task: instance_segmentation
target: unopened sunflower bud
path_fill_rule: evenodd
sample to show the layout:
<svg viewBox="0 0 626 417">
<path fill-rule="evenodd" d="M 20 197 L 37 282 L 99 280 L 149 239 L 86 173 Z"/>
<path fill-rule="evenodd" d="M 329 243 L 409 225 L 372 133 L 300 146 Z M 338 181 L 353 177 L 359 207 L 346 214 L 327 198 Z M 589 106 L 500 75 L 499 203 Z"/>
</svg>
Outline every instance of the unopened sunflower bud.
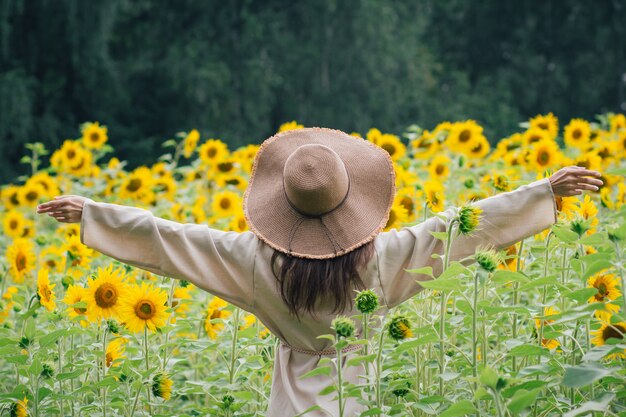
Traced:
<svg viewBox="0 0 626 417">
<path fill-rule="evenodd" d="M 43 378 L 52 378 L 54 375 L 54 369 L 50 364 L 46 363 L 45 362 L 42 366 L 42 370 L 40 376 Z"/>
<path fill-rule="evenodd" d="M 481 208 L 475 205 L 468 204 L 460 207 L 458 214 L 459 229 L 462 234 L 467 235 L 475 231 L 479 224 L 480 220 L 480 215 L 483 211 Z"/>
<path fill-rule="evenodd" d="M 73 285 L 75 281 L 74 281 L 73 277 L 69 275 L 65 275 L 61 280 L 61 282 L 65 290 L 66 290 L 70 287 L 69 286 Z"/>
<path fill-rule="evenodd" d="M 480 247 L 475 251 L 474 258 L 478 264 L 481 268 L 488 272 L 493 272 L 502 261 L 502 255 L 496 251 L 492 248 L 488 248 Z"/>
<path fill-rule="evenodd" d="M 409 392 L 409 391 L 413 386 L 411 380 L 409 380 L 407 375 L 403 374 L 397 374 L 392 377 L 393 384 L 392 387 L 393 387 L 392 392 L 396 397 L 405 397 Z"/>
<path fill-rule="evenodd" d="M 353 320 L 347 317 L 339 316 L 334 319 L 331 323 L 331 328 L 333 328 L 339 337 L 350 337 L 354 334 L 355 326 Z"/>
<path fill-rule="evenodd" d="M 623 241 L 626 237 L 626 224 L 619 227 L 611 227 L 607 228 L 607 231 L 609 239 L 613 242 L 618 242 Z"/>
<path fill-rule="evenodd" d="M 570 229 L 576 233 L 577 233 L 579 237 L 581 237 L 589 230 L 589 226 L 587 221 L 585 219 L 581 218 L 577 218 L 573 220 L 572 220 L 570 224 Z"/>
<path fill-rule="evenodd" d="M 110 319 L 108 321 L 107 319 L 107 324 L 108 332 L 112 333 L 117 334 L 120 332 L 120 327 L 116 320 Z"/>
<path fill-rule="evenodd" d="M 464 186 L 469 189 L 473 188 L 475 184 L 475 182 L 473 178 L 469 178 L 464 181 Z"/>
<path fill-rule="evenodd" d="M 397 315 L 392 316 L 388 328 L 389 334 L 391 338 L 397 341 L 412 337 L 411 324 L 408 318 L 404 315 L 400 314 L 395 314 Z"/>
<path fill-rule="evenodd" d="M 226 410 L 229 409 L 230 409 L 231 405 L 235 402 L 235 398 L 231 395 L 226 395 L 223 397 L 222 404 L 222 408 Z"/>
<path fill-rule="evenodd" d="M 379 301 L 378 297 L 374 291 L 370 289 L 358 292 L 355 299 L 357 308 L 361 313 L 366 314 L 370 314 L 377 310 L 379 306 Z"/>
</svg>

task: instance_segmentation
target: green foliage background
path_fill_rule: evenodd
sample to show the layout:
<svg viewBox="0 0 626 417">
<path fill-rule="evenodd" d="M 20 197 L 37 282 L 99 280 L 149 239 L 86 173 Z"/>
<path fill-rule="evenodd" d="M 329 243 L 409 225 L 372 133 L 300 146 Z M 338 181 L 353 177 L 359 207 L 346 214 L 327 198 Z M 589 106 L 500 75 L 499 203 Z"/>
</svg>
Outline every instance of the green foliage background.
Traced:
<svg viewBox="0 0 626 417">
<path fill-rule="evenodd" d="M 626 105 L 626 4 L 625 0 L 485 2 L 418 0 L 375 1 L 205 0 L 117 0 L 95 1 L 69 0 L 3 0 L 0 4 L 0 180 L 9 181 L 27 169 L 18 164 L 26 142 L 41 141 L 55 148 L 66 138 L 79 137 L 79 123 L 97 120 L 108 126 L 110 139 L 121 157 L 135 165 L 150 162 L 159 154 L 159 143 L 178 131 L 198 128 L 204 137 L 218 137 L 233 146 L 260 142 L 274 132 L 281 123 L 294 119 L 308 126 L 318 125 L 363 132 L 373 126 L 389 132 L 399 132 L 413 122 L 429 129 L 439 121 L 473 118 L 483 125 L 491 142 L 514 130 L 518 122 L 539 113 L 553 111 L 565 123 L 572 117 L 592 118 L 597 112 L 623 112 Z"/>
</svg>

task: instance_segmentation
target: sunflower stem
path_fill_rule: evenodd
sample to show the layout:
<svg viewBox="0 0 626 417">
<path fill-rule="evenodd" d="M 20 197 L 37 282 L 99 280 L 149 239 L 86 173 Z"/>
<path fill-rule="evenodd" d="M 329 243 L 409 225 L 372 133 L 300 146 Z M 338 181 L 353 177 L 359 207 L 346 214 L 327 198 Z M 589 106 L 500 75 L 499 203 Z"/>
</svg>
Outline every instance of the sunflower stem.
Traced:
<svg viewBox="0 0 626 417">
<path fill-rule="evenodd" d="M 104 380 L 106 376 L 106 351 L 108 326 L 104 326 L 103 338 L 102 347 L 102 380 Z M 104 385 L 102 393 L 103 413 L 103 417 L 106 417 L 106 409 L 107 387 Z"/>
<path fill-rule="evenodd" d="M 129 417 L 133 417 L 135 412 L 136 406 L 138 402 L 139 396 L 142 390 L 143 386 L 143 384 L 142 384 L 137 391 L 134 402 L 133 403 Z M 149 392 L 149 389 L 148 390 Z"/>
<path fill-rule="evenodd" d="M 474 385 L 474 392 L 477 388 L 477 356 L 477 313 L 478 291 L 478 286 L 479 282 L 478 275 L 478 270 L 474 274 L 473 302 L 472 311 L 472 357 L 473 377 L 475 378 Z"/>
<path fill-rule="evenodd" d="M 365 342 L 363 346 L 363 355 L 366 356 L 369 354 L 369 343 L 368 334 L 369 316 L 367 313 L 363 313 L 363 338 Z M 369 388 L 370 378 L 369 366 L 369 362 L 365 362 L 365 366 L 366 384 L 365 388 L 367 393 L 368 400 L 368 404 L 371 403 L 371 392 Z"/>
<path fill-rule="evenodd" d="M 520 272 L 521 262 L 522 253 L 523 253 L 524 240 L 521 240 L 519 249 L 517 253 L 516 268 L 515 272 Z M 515 340 L 517 337 L 517 324 L 518 318 L 517 313 L 514 312 L 512 315 L 512 338 Z M 513 285 L 513 307 L 515 308 L 518 303 L 518 292 L 519 282 L 516 281 Z M 512 369 L 513 373 L 517 373 L 517 365 L 516 356 L 512 356 Z"/>
<path fill-rule="evenodd" d="M 149 361 L 148 338 L 148 330 L 147 326 L 144 326 L 144 354 L 145 358 L 148 381 L 150 381 L 149 365 Z M 148 407 L 149 415 L 152 415 L 152 410 L 150 402 L 151 401 L 150 388 L 150 382 L 147 387 L 147 391 Z"/>
<path fill-rule="evenodd" d="M 378 350 L 376 360 L 376 383 L 375 385 L 376 405 L 379 409 L 383 409 L 380 385 L 381 380 L 382 364 L 382 352 L 384 341 L 384 334 L 385 326 L 381 315 L 381 328 L 379 336 L 379 340 L 377 348 Z"/>
<path fill-rule="evenodd" d="M 236 346 L 238 335 L 240 308 L 235 307 L 235 312 L 233 320 L 233 334 L 232 339 L 230 360 L 229 375 L 229 383 L 232 384 L 234 380 L 235 374 Z"/>
<path fill-rule="evenodd" d="M 439 347 L 439 369 L 440 373 L 439 380 L 439 395 L 444 396 L 444 381 L 442 377 L 445 369 L 445 362 L 444 364 L 445 357 L 444 346 L 445 334 L 446 302 L 447 298 L 444 291 L 440 291 L 441 300 L 440 301 L 440 312 L 439 335 L 440 340 Z M 448 269 L 449 265 L 450 251 L 452 240 L 452 233 L 457 219 L 452 219 L 448 226 L 444 258 L 443 273 Z"/>
<path fill-rule="evenodd" d="M 170 323 L 173 312 L 170 312 L 166 322 L 165 341 L 163 349 L 163 369 L 165 369 L 167 362 L 168 347 L 169 337 L 169 332 L 168 328 Z M 171 278 L 169 279 L 171 280 L 168 298 L 168 309 L 172 310 L 173 301 L 173 297 L 174 291 L 176 284 L 176 280 Z"/>
<path fill-rule="evenodd" d="M 337 355 L 337 381 L 338 389 L 337 394 L 338 392 L 339 413 L 339 417 L 344 417 L 343 400 L 343 395 L 342 360 L 342 349 L 336 349 Z"/>
</svg>

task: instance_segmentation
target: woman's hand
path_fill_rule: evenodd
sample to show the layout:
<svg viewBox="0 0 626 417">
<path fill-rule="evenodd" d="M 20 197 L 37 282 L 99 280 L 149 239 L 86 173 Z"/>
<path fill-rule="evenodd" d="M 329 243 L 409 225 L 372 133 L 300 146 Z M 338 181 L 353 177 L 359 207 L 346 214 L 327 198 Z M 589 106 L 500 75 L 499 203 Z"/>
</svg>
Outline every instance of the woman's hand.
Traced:
<svg viewBox="0 0 626 417">
<path fill-rule="evenodd" d="M 47 214 L 60 222 L 67 223 L 80 223 L 82 216 L 84 203 L 87 198 L 75 195 L 65 195 L 56 197 L 51 201 L 40 204 L 37 208 L 37 214 Z"/>
<path fill-rule="evenodd" d="M 603 184 L 603 180 L 588 177 L 601 177 L 601 173 L 597 171 L 591 170 L 578 166 L 568 166 L 559 170 L 549 178 L 555 197 L 566 197 L 576 195 L 580 195 L 585 190 L 597 191 Z"/>
</svg>

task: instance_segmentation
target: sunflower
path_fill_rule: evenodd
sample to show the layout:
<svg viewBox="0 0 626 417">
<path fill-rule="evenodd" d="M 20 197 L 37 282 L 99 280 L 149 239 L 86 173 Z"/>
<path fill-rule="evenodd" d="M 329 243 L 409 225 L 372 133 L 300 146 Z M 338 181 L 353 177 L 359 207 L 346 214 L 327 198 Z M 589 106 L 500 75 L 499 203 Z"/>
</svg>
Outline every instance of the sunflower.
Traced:
<svg viewBox="0 0 626 417">
<path fill-rule="evenodd" d="M 116 318 L 119 317 L 120 301 L 122 297 L 130 291 L 125 281 L 125 275 L 122 269 L 114 269 L 112 263 L 108 267 L 104 268 L 99 267 L 94 277 L 89 278 L 86 297 L 87 307 L 86 314 L 89 320 L 93 322 L 102 319 Z"/>
<path fill-rule="evenodd" d="M 52 177 L 47 173 L 43 172 L 39 172 L 30 177 L 26 182 L 26 184 L 37 184 L 41 186 L 44 191 L 44 195 L 51 198 L 60 194 L 60 190 L 59 185 L 56 178 Z"/>
<path fill-rule="evenodd" d="M 57 307 L 55 302 L 56 296 L 53 291 L 53 289 L 57 284 L 50 285 L 49 276 L 49 272 L 47 268 L 42 268 L 38 270 L 37 287 L 38 289 L 37 294 L 40 304 L 47 308 L 49 312 L 52 311 Z"/>
<path fill-rule="evenodd" d="M 426 181 L 423 188 L 426 196 L 427 206 L 434 212 L 441 212 L 444 208 L 445 198 L 443 185 L 438 181 Z"/>
<path fill-rule="evenodd" d="M 238 232 L 243 232 L 249 230 L 249 226 L 248 225 L 244 214 L 243 209 L 239 208 L 233 216 L 228 226 L 228 230 Z"/>
<path fill-rule="evenodd" d="M 107 367 L 118 367 L 121 363 L 121 359 L 125 358 L 125 345 L 129 340 L 123 337 L 119 337 L 112 340 L 107 346 L 105 356 L 105 363 Z"/>
<path fill-rule="evenodd" d="M 137 168 L 128 175 L 123 181 L 119 191 L 119 197 L 123 199 L 134 199 L 146 202 L 152 200 L 154 194 L 152 188 L 154 184 L 154 180 L 152 176 L 152 173 L 149 168 L 143 166 Z"/>
<path fill-rule="evenodd" d="M 570 165 L 575 165 L 583 167 L 590 170 L 594 170 L 598 171 L 602 169 L 602 158 L 598 155 L 596 151 L 590 151 L 582 154 L 576 157 L 573 164 Z"/>
<path fill-rule="evenodd" d="M 239 166 L 238 160 L 232 157 L 228 157 L 221 160 L 213 165 L 209 173 L 209 178 L 235 174 L 238 170 Z"/>
<path fill-rule="evenodd" d="M 536 127 L 547 132 L 549 134 L 549 138 L 553 139 L 557 136 L 558 132 L 558 120 L 551 112 L 546 115 L 537 115 L 529 120 L 530 127 Z"/>
<path fill-rule="evenodd" d="M 140 286 L 135 285 L 124 293 L 121 297 L 119 311 L 120 319 L 131 332 L 140 332 L 147 328 L 152 331 L 156 331 L 159 328 L 165 326 L 169 315 L 167 311 L 167 293 L 158 287 L 142 281 Z"/>
<path fill-rule="evenodd" d="M 56 168 L 62 170 L 66 170 L 68 167 L 77 163 L 81 154 L 83 151 L 83 149 L 78 141 L 74 141 L 69 139 L 65 140 L 60 148 L 54 152 L 50 159 L 51 165 Z"/>
<path fill-rule="evenodd" d="M 229 153 L 227 145 L 219 139 L 209 139 L 203 144 L 202 144 L 198 150 L 198 153 L 202 162 L 206 165 L 211 165 L 216 163 L 228 157 Z"/>
<path fill-rule="evenodd" d="M 222 322 L 213 322 L 213 320 L 220 319 L 225 319 L 231 315 L 231 312 L 224 309 L 228 304 L 223 300 L 216 296 L 212 299 L 207 308 L 207 312 L 204 323 L 204 328 L 208 335 L 211 339 L 215 340 L 218 332 L 223 329 L 224 325 Z"/>
<path fill-rule="evenodd" d="M 476 146 L 475 138 L 483 134 L 483 128 L 473 120 L 468 120 L 464 122 L 458 122 L 452 125 L 451 129 L 445 141 L 446 146 L 451 150 L 458 152 L 468 152 L 471 147 Z"/>
<path fill-rule="evenodd" d="M 211 205 L 213 215 L 219 218 L 232 216 L 236 211 L 241 208 L 241 199 L 240 195 L 231 191 L 225 190 L 214 194 L 213 199 Z"/>
<path fill-rule="evenodd" d="M 598 329 L 589 333 L 595 337 L 590 341 L 597 346 L 603 346 L 610 339 L 614 339 L 623 340 L 626 333 L 626 322 L 612 323 L 604 322 L 599 329 Z M 607 357 L 609 359 L 626 358 L 626 350 L 612 354 Z"/>
<path fill-rule="evenodd" d="M 30 240 L 19 238 L 14 241 L 7 249 L 6 255 L 9 267 L 9 272 L 15 283 L 23 283 L 26 276 L 35 269 L 36 256 L 34 252 L 34 245 Z"/>
<path fill-rule="evenodd" d="M 70 285 L 67 290 L 63 299 L 63 301 L 68 307 L 66 311 L 71 319 L 78 317 L 85 317 L 87 310 L 86 306 L 88 293 L 87 289 L 82 287 L 78 285 Z M 80 306 L 84 304 L 84 307 Z"/>
<path fill-rule="evenodd" d="M 488 141 L 484 135 L 480 134 L 475 137 L 468 145 L 464 150 L 465 155 L 472 158 L 476 159 L 485 157 L 489 153 L 490 149 L 490 145 Z"/>
<path fill-rule="evenodd" d="M 496 148 L 489 156 L 488 161 L 498 161 L 503 159 L 507 157 L 507 155 L 517 150 L 519 150 L 523 143 L 523 136 L 519 133 L 515 133 L 509 137 L 501 140 L 497 143 Z"/>
<path fill-rule="evenodd" d="M 159 197 L 163 197 L 169 201 L 174 201 L 176 193 L 177 188 L 177 184 L 171 174 L 167 174 L 162 176 L 161 176 L 154 180 L 154 186 L 155 192 Z"/>
<path fill-rule="evenodd" d="M 18 400 L 12 404 L 9 408 L 9 417 L 27 417 L 28 415 L 28 408 L 27 406 L 28 400 L 25 396 L 23 400 Z"/>
<path fill-rule="evenodd" d="M 224 188 L 228 186 L 232 186 L 244 192 L 247 187 L 248 181 L 242 175 L 236 174 L 231 174 L 229 175 L 221 175 L 216 178 L 216 183 L 218 187 Z"/>
<path fill-rule="evenodd" d="M 579 202 L 578 198 L 575 196 L 567 196 L 561 197 L 556 199 L 557 205 L 557 210 L 562 213 L 563 217 L 570 220 L 574 218 L 577 212 L 578 208 L 577 206 Z"/>
<path fill-rule="evenodd" d="M 542 345 L 550 350 L 554 349 L 560 345 L 559 340 L 551 339 L 542 339 Z M 554 320 L 546 319 L 545 318 L 542 320 L 536 317 L 535 321 L 535 325 L 538 331 L 540 331 L 542 326 L 545 328 L 555 321 Z M 545 307 L 544 309 L 543 316 L 545 317 L 553 315 L 559 314 L 559 311 L 553 307 Z"/>
<path fill-rule="evenodd" d="M 165 176 L 171 176 L 172 174 L 171 169 L 170 171 L 169 165 L 164 162 L 160 162 L 153 164 L 150 170 L 153 176 L 157 178 Z"/>
<path fill-rule="evenodd" d="M 419 138 L 414 140 L 410 143 L 413 153 L 413 157 L 419 159 L 425 159 L 429 158 L 438 152 L 440 146 L 437 134 L 434 132 L 430 133 L 428 130 L 424 130 Z"/>
<path fill-rule="evenodd" d="M 20 202 L 18 197 L 19 193 L 21 187 L 19 187 L 14 185 L 10 185 L 2 189 L 2 200 L 6 209 L 11 209 L 16 208 L 20 206 Z"/>
<path fill-rule="evenodd" d="M 303 125 L 299 124 L 294 120 L 292 121 L 281 124 L 278 130 L 278 132 L 282 132 L 292 130 L 301 129 L 305 127 Z"/>
<path fill-rule="evenodd" d="M 91 262 L 91 258 L 93 251 L 83 244 L 80 240 L 80 236 L 72 235 L 67 238 L 67 241 L 63 247 L 63 250 L 67 252 L 71 267 L 82 267 L 87 268 Z"/>
<path fill-rule="evenodd" d="M 384 228 L 384 231 L 388 231 L 392 229 L 399 229 L 403 223 L 405 223 L 408 219 L 408 211 L 401 202 L 401 200 L 397 195 L 394 199 L 394 201 L 389 213 L 389 217 L 387 222 Z"/>
<path fill-rule="evenodd" d="M 198 142 L 200 138 L 199 130 L 193 129 L 188 133 L 183 142 L 183 156 L 186 158 L 190 158 L 193 153 L 196 149 Z"/>
<path fill-rule="evenodd" d="M 255 144 L 251 144 L 244 147 L 241 147 L 234 151 L 232 155 L 239 163 L 243 171 L 249 174 L 251 171 L 254 159 L 259 150 L 260 146 Z"/>
<path fill-rule="evenodd" d="M 430 175 L 433 180 L 437 180 L 441 181 L 446 179 L 450 172 L 449 166 L 451 162 L 450 158 L 449 158 L 443 154 L 439 154 L 432 159 L 428 168 Z"/>
<path fill-rule="evenodd" d="M 546 140 L 535 143 L 531 151 L 528 156 L 527 164 L 529 168 L 534 169 L 541 172 L 547 168 L 553 167 L 559 163 L 561 156 L 557 143 L 551 140 Z"/>
<path fill-rule="evenodd" d="M 82 134 L 82 142 L 85 147 L 91 149 L 101 149 L 108 139 L 106 126 L 100 126 L 98 121 L 93 123 L 87 123 L 83 124 L 81 128 Z"/>
<path fill-rule="evenodd" d="M 615 133 L 621 130 L 626 130 L 626 116 L 623 114 L 612 114 L 609 118 L 610 132 Z"/>
<path fill-rule="evenodd" d="M 519 248 L 519 244 L 514 244 L 509 246 L 505 249 L 504 256 L 504 262 L 498 265 L 498 269 L 508 270 L 513 271 L 517 271 L 518 254 Z M 520 258 L 520 267 L 523 268 L 524 266 L 523 258 Z"/>
<path fill-rule="evenodd" d="M 19 211 L 12 209 L 5 213 L 3 218 L 3 222 L 4 234 L 12 238 L 18 238 L 23 237 L 25 229 L 27 224 L 25 218 Z"/>
<path fill-rule="evenodd" d="M 587 231 L 587 235 L 590 235 L 596 232 L 595 228 L 599 222 L 598 218 L 596 217 L 598 212 L 596 205 L 588 194 L 585 194 L 584 199 L 576 209 L 577 214 L 578 214 L 584 219 L 589 221 L 589 225 L 590 229 Z"/>
<path fill-rule="evenodd" d="M 398 164 L 394 163 L 394 168 L 396 179 L 396 187 L 399 188 L 408 187 L 412 187 L 416 185 L 419 179 L 415 172 L 410 171 Z"/>
<path fill-rule="evenodd" d="M 549 133 L 545 130 L 535 127 L 531 127 L 525 131 L 522 136 L 523 144 L 526 147 L 532 146 L 538 142 L 547 141 L 551 140 Z"/>
<path fill-rule="evenodd" d="M 402 142 L 398 136 L 391 134 L 382 134 L 378 139 L 376 144 L 380 147 L 384 149 L 390 156 L 393 161 L 396 161 L 405 156 L 406 152 L 406 146 Z"/>
<path fill-rule="evenodd" d="M 20 188 L 18 195 L 18 199 L 21 206 L 28 207 L 35 207 L 46 194 L 45 190 L 41 184 L 33 182 L 27 182 L 24 186 Z"/>
<path fill-rule="evenodd" d="M 585 120 L 578 118 L 576 119 L 572 119 L 568 125 L 564 128 L 564 141 L 567 146 L 574 147 L 585 151 L 590 145 L 591 127 L 589 123 Z"/>
<path fill-rule="evenodd" d="M 414 187 L 403 187 L 397 191 L 396 196 L 399 202 L 407 211 L 408 219 L 407 217 L 407 222 L 413 221 L 416 217 L 421 207 L 416 206 L 415 202 L 421 198 L 423 193 L 422 190 L 419 190 Z"/>
<path fill-rule="evenodd" d="M 154 377 L 152 383 L 151 389 L 153 394 L 157 397 L 164 398 L 162 399 L 166 400 L 170 399 L 171 395 L 172 388 L 173 382 L 165 373 L 159 371 Z"/>
<path fill-rule="evenodd" d="M 615 300 L 622 295 L 617 286 L 619 285 L 617 277 L 613 274 L 609 274 L 605 270 L 597 273 L 590 277 L 587 282 L 589 288 L 595 288 L 599 291 L 595 295 L 589 298 L 588 303 L 599 302 L 604 302 L 607 310 L 596 310 L 595 314 L 598 319 L 605 321 L 609 321 L 611 315 L 619 310 L 619 306 L 608 302 Z"/>
</svg>

